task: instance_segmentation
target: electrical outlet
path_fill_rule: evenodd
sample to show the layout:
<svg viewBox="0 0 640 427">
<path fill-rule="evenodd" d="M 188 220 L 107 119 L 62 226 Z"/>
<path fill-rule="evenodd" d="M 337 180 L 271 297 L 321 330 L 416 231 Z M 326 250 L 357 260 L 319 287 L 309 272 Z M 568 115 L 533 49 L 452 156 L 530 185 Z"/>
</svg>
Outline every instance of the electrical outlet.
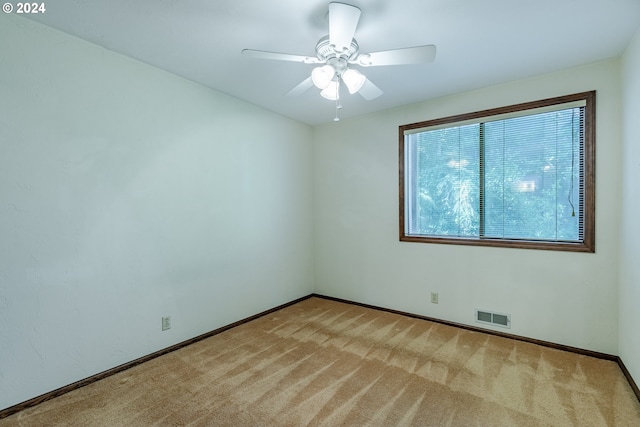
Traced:
<svg viewBox="0 0 640 427">
<path fill-rule="evenodd" d="M 439 296 L 437 292 L 431 292 L 431 303 L 436 304 L 438 304 L 439 300 Z"/>
<path fill-rule="evenodd" d="M 165 317 L 162 317 L 162 332 L 171 328 L 171 317 L 169 316 Z"/>
</svg>

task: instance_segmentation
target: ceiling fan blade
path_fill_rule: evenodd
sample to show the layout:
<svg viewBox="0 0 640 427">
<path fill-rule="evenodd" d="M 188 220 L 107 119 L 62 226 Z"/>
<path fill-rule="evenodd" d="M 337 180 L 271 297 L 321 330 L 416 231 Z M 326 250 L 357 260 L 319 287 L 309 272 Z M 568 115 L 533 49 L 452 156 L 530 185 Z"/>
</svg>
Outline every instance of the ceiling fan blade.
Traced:
<svg viewBox="0 0 640 427">
<path fill-rule="evenodd" d="M 285 96 L 296 96 L 300 95 L 309 89 L 313 86 L 313 82 L 310 76 L 308 78 L 304 80 L 299 84 L 289 91 Z"/>
<path fill-rule="evenodd" d="M 330 44 L 334 46 L 336 51 L 341 52 L 349 49 L 362 11 L 357 7 L 341 3 L 333 2 L 329 4 L 329 34 Z"/>
<path fill-rule="evenodd" d="M 365 67 L 370 66 L 400 65 L 407 64 L 417 64 L 431 62 L 435 59 L 436 49 L 436 45 L 424 45 L 415 47 L 405 48 L 361 54 L 352 62 Z"/>
<path fill-rule="evenodd" d="M 245 56 L 261 59 L 278 60 L 286 61 L 299 62 L 309 64 L 314 64 L 322 62 L 316 57 L 311 57 L 299 55 L 282 53 L 273 52 L 258 50 L 248 49 L 244 49 L 240 52 Z"/>
<path fill-rule="evenodd" d="M 374 84 L 368 79 L 366 79 L 365 82 L 361 88 L 358 93 L 366 100 L 372 100 L 378 97 L 383 94 L 383 91 Z"/>
</svg>

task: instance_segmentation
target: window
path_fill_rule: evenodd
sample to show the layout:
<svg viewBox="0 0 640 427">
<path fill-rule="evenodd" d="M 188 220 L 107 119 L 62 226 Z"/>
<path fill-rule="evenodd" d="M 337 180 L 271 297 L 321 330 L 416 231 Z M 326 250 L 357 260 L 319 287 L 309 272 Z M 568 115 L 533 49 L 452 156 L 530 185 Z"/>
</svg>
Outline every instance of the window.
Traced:
<svg viewBox="0 0 640 427">
<path fill-rule="evenodd" d="M 549 99 L 400 126 L 399 131 L 400 171 L 400 240 L 404 241 L 595 252 L 595 91 Z"/>
</svg>

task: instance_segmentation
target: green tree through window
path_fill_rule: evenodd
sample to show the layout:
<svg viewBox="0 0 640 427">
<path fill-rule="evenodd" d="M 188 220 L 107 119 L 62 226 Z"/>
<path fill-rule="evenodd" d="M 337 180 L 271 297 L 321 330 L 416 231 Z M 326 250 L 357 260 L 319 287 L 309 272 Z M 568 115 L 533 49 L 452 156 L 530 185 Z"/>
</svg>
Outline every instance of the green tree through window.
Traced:
<svg viewBox="0 0 640 427">
<path fill-rule="evenodd" d="M 582 251 L 594 252 L 594 149 L 595 91 L 408 125 L 400 126 L 400 190 L 401 240 L 434 243 L 452 243 Z"/>
</svg>

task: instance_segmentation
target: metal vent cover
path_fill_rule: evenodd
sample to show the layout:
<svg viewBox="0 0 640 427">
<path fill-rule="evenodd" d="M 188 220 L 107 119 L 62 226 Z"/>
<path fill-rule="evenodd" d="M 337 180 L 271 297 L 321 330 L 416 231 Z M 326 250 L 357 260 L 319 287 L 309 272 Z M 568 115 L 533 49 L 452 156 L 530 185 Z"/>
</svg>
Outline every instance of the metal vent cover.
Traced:
<svg viewBox="0 0 640 427">
<path fill-rule="evenodd" d="M 486 310 L 475 309 L 475 318 L 476 322 L 486 324 L 508 328 L 512 327 L 511 326 L 511 314 L 499 313 L 493 312 Z"/>
</svg>

